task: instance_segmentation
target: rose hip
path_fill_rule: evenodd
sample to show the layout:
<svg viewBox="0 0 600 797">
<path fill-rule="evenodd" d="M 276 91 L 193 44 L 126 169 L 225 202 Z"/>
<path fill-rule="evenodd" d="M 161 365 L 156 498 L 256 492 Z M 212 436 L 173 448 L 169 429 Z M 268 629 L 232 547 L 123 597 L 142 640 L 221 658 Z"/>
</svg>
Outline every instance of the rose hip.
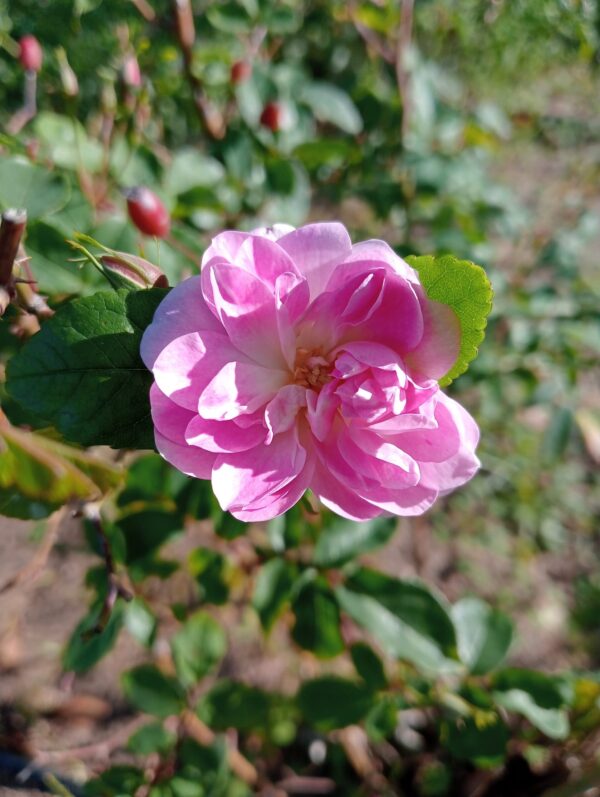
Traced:
<svg viewBox="0 0 600 797">
<path fill-rule="evenodd" d="M 26 35 L 21 38 L 19 44 L 20 49 L 19 54 L 19 60 L 24 69 L 30 71 L 39 72 L 41 68 L 43 59 L 43 52 L 40 44 L 36 37 L 32 35 Z"/>
<path fill-rule="evenodd" d="M 164 239 L 170 231 L 170 217 L 168 211 L 155 193 L 143 186 L 138 186 L 125 192 L 130 219 L 137 228 L 144 234 Z"/>
</svg>

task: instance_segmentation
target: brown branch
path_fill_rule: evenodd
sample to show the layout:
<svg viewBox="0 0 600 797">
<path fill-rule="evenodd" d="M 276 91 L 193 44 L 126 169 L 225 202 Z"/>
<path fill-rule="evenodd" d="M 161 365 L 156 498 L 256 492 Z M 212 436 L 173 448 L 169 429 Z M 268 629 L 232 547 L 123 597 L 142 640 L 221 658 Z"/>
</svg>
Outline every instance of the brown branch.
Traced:
<svg viewBox="0 0 600 797">
<path fill-rule="evenodd" d="M 107 739 L 87 745 L 60 750 L 37 751 L 33 759 L 35 764 L 42 766 L 73 760 L 105 760 L 109 758 L 111 753 L 126 743 L 130 735 L 146 722 L 148 718 L 142 716 L 136 718 L 125 726 L 115 732 Z"/>
<path fill-rule="evenodd" d="M 9 120 L 7 124 L 7 132 L 12 135 L 17 135 L 26 124 L 37 115 L 37 102 L 36 98 L 37 90 L 37 75 L 35 71 L 31 70 L 27 70 L 25 74 L 24 95 L 24 104 Z"/>
<path fill-rule="evenodd" d="M 411 45 L 413 21 L 414 0 L 402 0 L 401 14 L 396 53 L 395 66 L 397 83 L 402 105 L 402 141 L 406 138 L 409 128 L 411 112 L 410 76 L 407 64 L 407 55 Z"/>
<path fill-rule="evenodd" d="M 148 22 L 152 22 L 156 18 L 156 14 L 154 10 L 150 4 L 145 0 L 130 0 L 139 12 Z"/>
<path fill-rule="evenodd" d="M 216 737 L 214 732 L 200 720 L 196 714 L 189 710 L 185 710 L 182 716 L 182 726 L 186 733 L 193 739 L 201 745 L 206 746 L 213 744 Z M 246 783 L 250 785 L 255 785 L 258 780 L 258 773 L 255 767 L 235 748 L 228 744 L 228 762 L 234 774 Z"/>
<path fill-rule="evenodd" d="M 56 541 L 60 527 L 65 515 L 66 507 L 62 507 L 51 515 L 48 520 L 46 533 L 42 543 L 30 561 L 7 581 L 0 589 L 0 595 L 5 593 L 22 584 L 26 584 L 30 586 L 37 580 L 43 571 Z"/>
<path fill-rule="evenodd" d="M 133 594 L 120 580 L 117 573 L 111 545 L 103 525 L 99 510 L 97 505 L 88 504 L 83 512 L 85 516 L 93 526 L 97 535 L 107 574 L 107 591 L 101 609 L 98 620 L 94 626 L 83 634 L 83 638 L 87 640 L 103 632 L 108 624 L 112 615 L 113 609 L 119 597 L 128 602 L 132 600 Z"/>
<path fill-rule="evenodd" d="M 175 31 L 183 59 L 185 75 L 191 88 L 195 107 L 204 130 L 213 138 L 220 139 L 224 137 L 226 130 L 223 115 L 208 99 L 205 95 L 202 83 L 195 73 L 193 67 L 193 49 L 196 35 L 191 0 L 172 0 L 175 22 Z"/>
</svg>

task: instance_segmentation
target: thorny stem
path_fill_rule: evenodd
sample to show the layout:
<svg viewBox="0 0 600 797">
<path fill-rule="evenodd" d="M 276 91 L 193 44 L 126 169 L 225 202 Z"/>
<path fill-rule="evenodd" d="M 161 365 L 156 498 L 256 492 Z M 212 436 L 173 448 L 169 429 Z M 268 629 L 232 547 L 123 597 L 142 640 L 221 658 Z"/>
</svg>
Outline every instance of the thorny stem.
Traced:
<svg viewBox="0 0 600 797">
<path fill-rule="evenodd" d="M 173 9 L 175 17 L 175 28 L 178 42 L 183 58 L 185 74 L 192 90 L 194 102 L 199 118 L 204 129 L 212 138 L 221 139 L 225 133 L 225 126 L 222 114 L 209 102 L 204 93 L 202 83 L 193 70 L 193 49 L 195 41 L 195 28 L 191 0 L 173 0 Z"/>
<path fill-rule="evenodd" d="M 0 315 L 3 315 L 15 294 L 15 288 L 13 280 L 13 268 L 27 220 L 27 212 L 22 209 L 9 209 L 2 214 L 0 226 Z"/>
<path fill-rule="evenodd" d="M 398 87 L 402 104 L 402 139 L 404 143 L 409 129 L 411 111 L 410 82 L 410 76 L 407 64 L 407 56 L 411 44 L 413 21 L 414 0 L 402 0 L 400 23 L 398 37 L 395 68 Z"/>
<path fill-rule="evenodd" d="M 84 639 L 88 639 L 104 631 L 110 620 L 116 602 L 119 597 L 126 601 L 132 601 L 133 593 L 121 583 L 117 573 L 111 545 L 103 525 L 100 513 L 97 505 L 88 504 L 84 511 L 85 517 L 90 521 L 97 535 L 107 574 L 107 591 L 103 602 L 98 620 L 95 625 L 84 634 Z"/>
</svg>

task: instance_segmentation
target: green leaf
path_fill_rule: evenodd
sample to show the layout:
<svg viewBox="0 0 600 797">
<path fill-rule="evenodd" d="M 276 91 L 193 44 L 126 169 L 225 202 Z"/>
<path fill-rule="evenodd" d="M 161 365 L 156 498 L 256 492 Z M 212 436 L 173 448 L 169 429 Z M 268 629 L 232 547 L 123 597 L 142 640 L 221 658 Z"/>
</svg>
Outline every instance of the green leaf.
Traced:
<svg viewBox="0 0 600 797">
<path fill-rule="evenodd" d="M 265 564 L 259 572 L 255 585 L 252 603 L 259 616 L 261 624 L 265 631 L 269 631 L 289 600 L 298 572 L 297 567 L 281 558 L 275 558 Z"/>
<path fill-rule="evenodd" d="M 425 672 L 457 671 L 458 664 L 450 658 L 453 654 L 456 643 L 454 628 L 445 605 L 421 583 L 397 580 L 372 570 L 362 568 L 346 582 L 346 587 L 339 587 L 336 592 L 341 608 L 360 625 L 367 629 L 390 655 L 409 661 Z"/>
<path fill-rule="evenodd" d="M 370 646 L 362 642 L 357 642 L 350 649 L 350 653 L 353 663 L 358 674 L 369 688 L 375 691 L 385 689 L 388 684 L 383 664 L 379 657 Z"/>
<path fill-rule="evenodd" d="M 565 739 L 569 732 L 569 719 L 565 708 L 571 697 L 570 690 L 564 679 L 547 675 L 538 671 L 515 668 L 509 668 L 498 673 L 493 680 L 493 696 L 497 704 L 508 710 L 521 714 L 548 737 L 555 739 Z"/>
<path fill-rule="evenodd" d="M 246 731 L 264 727 L 267 723 L 270 704 L 269 696 L 259 689 L 227 679 L 221 679 L 207 694 L 202 697 L 197 710 L 200 718 L 215 730 L 225 730 L 229 728 L 235 728 Z"/>
<path fill-rule="evenodd" d="M 149 755 L 153 753 L 166 754 L 173 748 L 177 740 L 176 734 L 164 728 L 162 724 L 158 722 L 154 722 L 143 726 L 136 731 L 129 739 L 127 743 L 127 749 L 131 752 L 138 755 Z"/>
<path fill-rule="evenodd" d="M 478 598 L 470 597 L 461 600 L 454 605 L 451 612 L 456 630 L 458 650 L 460 658 L 474 675 L 483 675 L 495 668 L 504 660 L 513 638 L 513 626 L 511 620 L 504 614 L 494 609 Z"/>
<path fill-rule="evenodd" d="M 190 569 L 198 584 L 202 599 L 206 602 L 218 605 L 223 605 L 227 601 L 229 589 L 227 581 L 227 563 L 225 557 L 217 551 L 207 548 L 198 548 L 189 555 L 189 563 Z"/>
<path fill-rule="evenodd" d="M 134 292 L 125 291 L 96 293 L 92 296 L 74 300 L 60 307 L 56 313 L 7 365 L 7 390 L 25 409 L 53 424 L 68 440 L 86 445 L 107 445 L 117 448 L 153 448 L 154 438 L 148 395 L 152 377 L 142 362 L 139 351 L 142 334 L 167 291 L 158 288 Z"/>
<path fill-rule="evenodd" d="M 450 255 L 438 256 L 410 256 L 405 259 L 418 272 L 421 283 L 430 300 L 449 306 L 459 319 L 461 334 L 460 350 L 457 360 L 445 376 L 438 381 L 443 386 L 447 385 L 467 370 L 469 364 L 477 355 L 478 349 L 484 338 L 487 319 L 492 307 L 492 288 L 483 268 L 468 261 L 458 259 Z"/>
<path fill-rule="evenodd" d="M 35 518 L 46 516 L 59 506 L 73 499 L 96 500 L 106 491 L 116 486 L 121 479 L 120 469 L 89 454 L 40 435 L 14 427 L 5 421 L 0 421 L 0 513 L 12 517 Z"/>
<path fill-rule="evenodd" d="M 316 579 L 306 582 L 294 597 L 292 607 L 295 617 L 295 624 L 292 631 L 292 637 L 299 646 L 323 658 L 329 658 L 337 655 L 344 650 L 344 643 L 341 635 L 339 606 L 335 595 L 324 579 Z"/>
<path fill-rule="evenodd" d="M 146 603 L 142 598 L 137 597 L 128 603 L 125 609 L 125 625 L 130 634 L 141 644 L 147 647 L 151 647 L 155 638 L 157 627 L 157 619 Z"/>
<path fill-rule="evenodd" d="M 122 684 L 125 695 L 131 704 L 141 711 L 163 719 L 169 716 L 178 714 L 185 706 L 183 691 L 176 679 L 165 675 L 153 665 L 141 665 L 123 674 L 122 679 Z"/>
<path fill-rule="evenodd" d="M 373 701 L 372 691 L 364 684 L 359 683 L 333 675 L 327 675 L 303 683 L 297 696 L 297 701 L 300 709 L 307 721 L 326 731 L 356 723 L 365 717 L 371 708 Z"/>
<path fill-rule="evenodd" d="M 386 544 L 393 534 L 397 526 L 397 518 L 379 518 L 364 522 L 354 522 L 336 519 L 333 523 L 322 531 L 317 541 L 314 553 L 314 563 L 321 567 L 337 567 L 359 555 L 376 549 Z"/>
<path fill-rule="evenodd" d="M 232 1 L 223 3 L 212 3 L 207 9 L 206 16 L 211 25 L 218 30 L 227 33 L 234 33 L 232 34 L 244 33 L 250 30 L 253 24 L 252 19 L 245 8 L 236 2 Z"/>
<path fill-rule="evenodd" d="M 503 722 L 498 718 L 494 722 L 480 725 L 471 717 L 458 719 L 454 722 L 448 722 L 443 727 L 443 738 L 445 745 L 454 757 L 461 760 L 469 760 L 481 767 L 493 767 L 502 763 L 505 758 L 509 732 Z"/>
<path fill-rule="evenodd" d="M 114 646 L 123 624 L 123 603 L 116 603 L 106 626 L 101 633 L 88 636 L 87 633 L 97 625 L 100 608 L 98 604 L 94 604 L 89 613 L 82 619 L 73 632 L 68 642 L 63 655 L 63 667 L 65 671 L 72 671 L 78 673 L 83 673 L 95 666 Z"/>
<path fill-rule="evenodd" d="M 319 121 L 333 124 L 348 134 L 355 135 L 361 132 L 363 125 L 360 113 L 347 93 L 332 84 L 321 82 L 313 82 L 304 86 L 300 93 L 299 100 L 308 106 Z"/>
<path fill-rule="evenodd" d="M 55 213 L 67 203 L 69 196 L 69 187 L 64 178 L 40 166 L 34 165 L 25 159 L 17 158 L 1 158 L 0 163 L 0 207 L 4 210 L 11 208 L 26 208 L 29 221 L 37 218 Z"/>
<path fill-rule="evenodd" d="M 165 176 L 165 189 L 169 194 L 176 196 L 184 193 L 198 186 L 211 187 L 218 185 L 225 178 L 225 170 L 222 164 L 215 159 L 205 155 L 192 148 L 186 148 L 176 152 Z"/>
<path fill-rule="evenodd" d="M 103 148 L 99 142 L 89 138 L 84 128 L 79 121 L 64 115 L 43 111 L 37 115 L 34 123 L 36 134 L 39 138 L 44 156 L 50 159 L 57 166 L 67 169 L 77 170 L 81 168 L 88 172 L 94 173 L 101 169 L 103 161 Z"/>
<path fill-rule="evenodd" d="M 216 667 L 225 654 L 227 647 L 227 642 L 225 634 L 222 628 L 214 619 L 204 612 L 197 612 L 189 618 L 171 640 L 171 648 L 178 677 L 182 684 L 187 687 L 193 686 Z"/>
</svg>

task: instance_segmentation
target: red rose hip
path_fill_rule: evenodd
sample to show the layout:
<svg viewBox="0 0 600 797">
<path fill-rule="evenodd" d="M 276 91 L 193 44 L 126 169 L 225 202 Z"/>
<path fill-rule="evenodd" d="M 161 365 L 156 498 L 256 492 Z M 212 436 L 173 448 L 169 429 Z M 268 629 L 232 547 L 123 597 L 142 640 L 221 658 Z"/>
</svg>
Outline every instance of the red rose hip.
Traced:
<svg viewBox="0 0 600 797">
<path fill-rule="evenodd" d="M 41 68 L 43 59 L 43 52 L 40 44 L 36 37 L 32 35 L 26 35 L 21 38 L 19 44 L 19 60 L 24 69 L 30 71 L 39 72 Z"/>
<path fill-rule="evenodd" d="M 137 228 L 146 235 L 164 238 L 170 233 L 170 217 L 166 208 L 154 192 L 143 186 L 131 188 L 125 192 L 130 219 Z"/>
<path fill-rule="evenodd" d="M 278 103 L 270 102 L 265 105 L 261 114 L 260 119 L 261 124 L 270 129 L 273 133 L 277 132 L 281 129 L 282 117 L 282 108 Z"/>
<path fill-rule="evenodd" d="M 246 61 L 237 61 L 232 65 L 231 72 L 231 82 L 234 84 L 239 84 L 248 80 L 252 73 L 252 65 Z"/>
</svg>

